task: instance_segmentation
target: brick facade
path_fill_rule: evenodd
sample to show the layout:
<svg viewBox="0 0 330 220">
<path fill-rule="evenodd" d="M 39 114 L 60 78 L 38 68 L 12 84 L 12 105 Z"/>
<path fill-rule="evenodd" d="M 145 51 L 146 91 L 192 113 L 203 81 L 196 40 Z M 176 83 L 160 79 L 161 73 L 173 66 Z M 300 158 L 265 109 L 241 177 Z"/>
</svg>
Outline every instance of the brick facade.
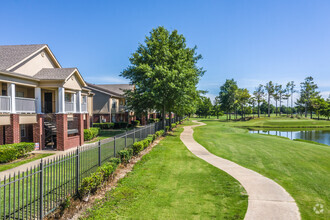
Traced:
<svg viewBox="0 0 330 220">
<path fill-rule="evenodd" d="M 56 114 L 56 118 L 57 136 L 57 150 L 62 150 L 60 151 L 66 150 L 67 140 L 68 135 L 67 130 L 67 114 Z"/>
<path fill-rule="evenodd" d="M 84 127 L 85 129 L 89 129 L 90 127 L 90 118 L 89 114 L 85 114 L 84 116 L 85 118 L 84 123 Z"/>
<path fill-rule="evenodd" d="M 98 123 L 102 122 L 101 119 L 101 115 L 102 117 L 102 118 L 106 120 L 106 122 L 111 122 L 110 118 L 110 114 L 93 114 L 93 123 Z"/>
<path fill-rule="evenodd" d="M 4 126 L 0 126 L 0 145 L 3 145 L 4 143 L 4 137 L 3 133 L 4 129 Z"/>
<path fill-rule="evenodd" d="M 78 123 L 78 130 L 79 142 L 79 146 L 83 145 L 84 143 L 84 123 L 83 114 L 74 114 L 74 117 L 77 117 Z"/>
<path fill-rule="evenodd" d="M 42 114 L 38 114 L 37 117 L 37 123 L 33 124 L 33 142 L 35 143 L 39 143 L 40 150 L 45 148 L 44 143 L 45 145 L 45 136 L 44 123 L 44 119 Z"/>
<path fill-rule="evenodd" d="M 6 140 L 5 141 L 6 144 L 17 143 L 21 142 L 20 141 L 20 133 L 19 118 L 19 114 L 11 114 L 10 117 L 10 124 L 12 125 L 5 126 Z"/>
</svg>

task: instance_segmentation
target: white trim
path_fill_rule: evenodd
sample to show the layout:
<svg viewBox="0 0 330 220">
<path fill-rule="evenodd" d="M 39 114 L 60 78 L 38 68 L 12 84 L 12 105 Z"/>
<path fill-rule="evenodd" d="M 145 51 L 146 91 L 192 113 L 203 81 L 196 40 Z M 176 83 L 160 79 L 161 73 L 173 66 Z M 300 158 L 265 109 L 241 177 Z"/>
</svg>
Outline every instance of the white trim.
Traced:
<svg viewBox="0 0 330 220">
<path fill-rule="evenodd" d="M 65 113 L 65 91 L 64 87 L 58 87 L 58 113 Z"/>
</svg>

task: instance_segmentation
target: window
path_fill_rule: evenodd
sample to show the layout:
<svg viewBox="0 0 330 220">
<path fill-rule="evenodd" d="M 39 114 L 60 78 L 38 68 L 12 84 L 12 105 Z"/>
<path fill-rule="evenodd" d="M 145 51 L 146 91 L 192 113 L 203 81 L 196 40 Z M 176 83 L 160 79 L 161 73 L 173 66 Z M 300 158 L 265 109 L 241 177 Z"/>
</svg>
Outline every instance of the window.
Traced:
<svg viewBox="0 0 330 220">
<path fill-rule="evenodd" d="M 82 103 L 85 103 L 83 104 L 87 103 L 87 96 L 82 96 Z"/>
<path fill-rule="evenodd" d="M 72 98 L 73 98 L 72 94 L 70 93 L 65 93 L 65 102 L 73 102 Z"/>
<path fill-rule="evenodd" d="M 20 91 L 16 91 L 16 97 L 24 97 L 24 92 Z"/>
<path fill-rule="evenodd" d="M 117 102 L 117 100 L 116 99 L 112 99 L 112 108 L 116 108 Z"/>
<path fill-rule="evenodd" d="M 20 129 L 21 137 L 26 137 L 26 126 L 24 125 L 20 125 Z"/>
</svg>

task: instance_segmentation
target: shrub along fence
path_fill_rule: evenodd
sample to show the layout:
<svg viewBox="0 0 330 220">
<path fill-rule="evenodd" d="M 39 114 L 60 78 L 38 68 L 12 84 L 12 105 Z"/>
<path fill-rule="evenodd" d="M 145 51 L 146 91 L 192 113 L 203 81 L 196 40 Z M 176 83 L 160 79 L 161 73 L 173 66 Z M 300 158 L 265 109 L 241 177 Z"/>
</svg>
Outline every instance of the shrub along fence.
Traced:
<svg viewBox="0 0 330 220">
<path fill-rule="evenodd" d="M 126 148 L 131 148 L 134 143 L 142 140 L 162 129 L 162 122 L 156 122 L 148 125 L 144 127 L 138 128 L 132 130 L 101 141 L 80 147 L 74 152 L 70 152 L 65 155 L 59 156 L 52 160 L 41 160 L 38 166 L 31 167 L 24 172 L 19 172 L 9 176 L 0 181 L 0 219 L 41 219 L 59 207 L 65 200 L 69 196 L 77 195 L 82 179 L 88 176 L 97 170 L 100 166 L 108 161 L 112 158 L 117 157 L 117 152 Z M 175 118 L 173 122 L 183 118 Z"/>
</svg>

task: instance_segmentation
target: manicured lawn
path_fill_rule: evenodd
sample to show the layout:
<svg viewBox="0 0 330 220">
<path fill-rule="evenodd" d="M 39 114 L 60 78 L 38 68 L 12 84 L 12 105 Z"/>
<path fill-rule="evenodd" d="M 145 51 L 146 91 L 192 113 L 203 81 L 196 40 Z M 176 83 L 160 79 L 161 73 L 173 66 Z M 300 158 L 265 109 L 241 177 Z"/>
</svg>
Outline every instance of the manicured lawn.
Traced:
<svg viewBox="0 0 330 220">
<path fill-rule="evenodd" d="M 86 143 L 90 143 L 97 142 L 97 141 L 112 137 L 118 134 L 124 133 L 126 131 L 124 130 L 101 130 L 98 137 L 97 136 L 94 140 L 86 142 Z"/>
<path fill-rule="evenodd" d="M 246 129 L 234 127 L 239 123 L 240 125 L 265 124 L 274 126 L 307 125 L 315 122 L 310 120 L 289 120 L 283 120 L 265 121 L 261 123 L 256 120 L 245 122 L 227 122 L 211 120 L 202 120 L 208 125 L 195 128 L 194 136 L 195 140 L 201 144 L 214 154 L 230 160 L 250 169 L 254 170 L 267 177 L 275 181 L 285 188 L 293 197 L 298 205 L 303 219 L 325 219 L 330 217 L 330 191 L 329 187 L 330 179 L 330 146 L 326 146 L 317 144 L 295 141 L 275 136 L 266 135 L 250 134 Z M 316 214 L 312 208 L 317 204 L 322 204 L 324 208 L 324 214 Z M 326 125 L 325 121 L 320 123 Z"/>
<path fill-rule="evenodd" d="M 133 171 L 128 174 L 128 176 L 121 180 L 117 187 L 113 190 L 107 193 L 106 197 L 95 205 L 91 210 L 87 212 L 89 219 L 213 219 L 243 219 L 247 208 L 247 199 L 246 192 L 237 181 L 227 174 L 196 157 L 189 151 L 186 148 L 180 140 L 179 134 L 184 130 L 180 127 L 174 133 L 161 142 L 148 154 L 143 157 L 142 160 L 135 165 Z"/>
<path fill-rule="evenodd" d="M 53 155 L 52 153 L 42 154 L 38 154 L 40 153 L 36 154 L 32 157 L 31 158 L 23 159 L 9 163 L 5 164 L 0 164 L 0 172 L 17 167 L 30 162 L 46 157 Z"/>
</svg>

